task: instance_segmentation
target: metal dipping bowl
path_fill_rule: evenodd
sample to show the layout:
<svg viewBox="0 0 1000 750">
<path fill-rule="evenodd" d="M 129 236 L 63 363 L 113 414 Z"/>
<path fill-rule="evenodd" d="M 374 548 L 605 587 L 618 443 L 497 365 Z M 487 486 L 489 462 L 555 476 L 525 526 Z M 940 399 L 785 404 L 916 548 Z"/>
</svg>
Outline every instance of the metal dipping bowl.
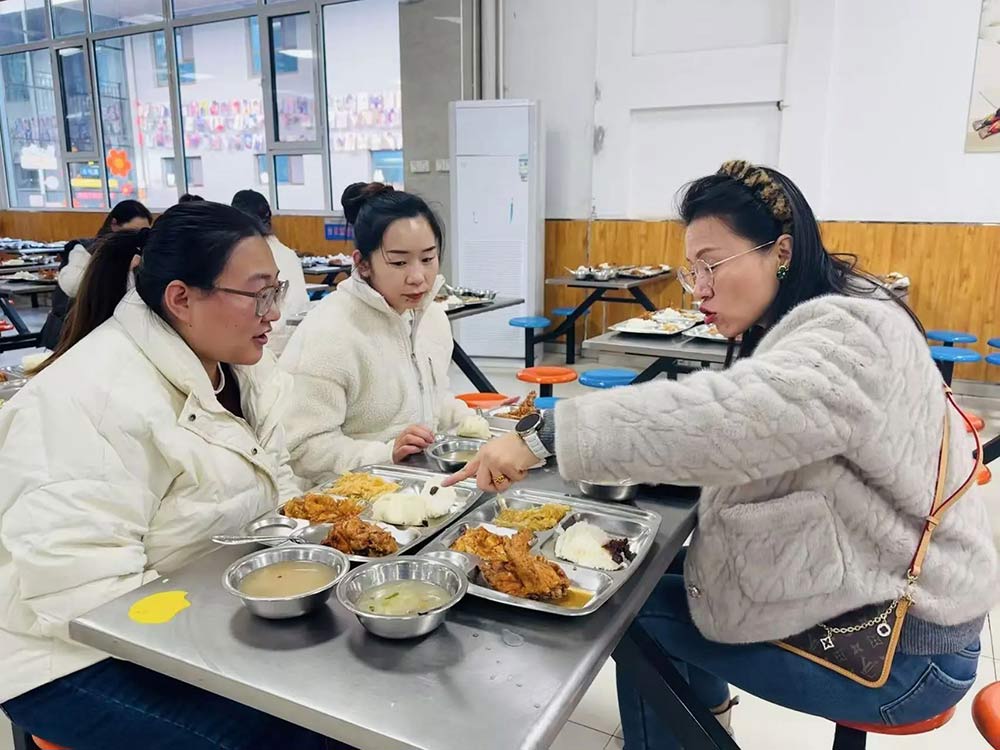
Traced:
<svg viewBox="0 0 1000 750">
<path fill-rule="evenodd" d="M 459 452 L 470 451 L 476 453 L 486 444 L 485 440 L 471 438 L 447 437 L 434 443 L 425 449 L 425 456 L 441 470 L 450 473 L 458 471 L 465 467 L 469 459 L 460 458 L 455 455 Z"/>
<path fill-rule="evenodd" d="M 287 545 L 255 551 L 237 560 L 227 568 L 222 577 L 223 587 L 242 602 L 254 615 L 269 619 L 286 619 L 305 615 L 324 606 L 334 588 L 348 572 L 350 563 L 346 556 L 337 550 L 322 545 Z M 328 566 L 334 570 L 335 576 L 329 583 L 318 589 L 294 596 L 269 598 L 247 596 L 239 588 L 240 583 L 251 572 L 275 563 L 287 561 L 306 561 L 320 563 Z"/>
<path fill-rule="evenodd" d="M 639 483 L 600 484 L 579 480 L 576 483 L 581 492 L 586 496 L 603 501 L 622 502 L 634 499 L 638 492 Z"/>
<path fill-rule="evenodd" d="M 445 620 L 448 610 L 464 596 L 468 588 L 468 579 L 463 571 L 446 562 L 428 558 L 416 557 L 373 562 L 359 567 L 347 575 L 337 587 L 337 599 L 348 610 L 355 614 L 365 629 L 375 635 L 391 639 L 403 639 L 421 637 L 435 630 Z M 363 593 L 379 585 L 400 580 L 414 580 L 423 581 L 439 586 L 453 595 L 446 604 L 424 613 L 413 615 L 385 615 L 362 611 L 355 605 Z"/>
</svg>

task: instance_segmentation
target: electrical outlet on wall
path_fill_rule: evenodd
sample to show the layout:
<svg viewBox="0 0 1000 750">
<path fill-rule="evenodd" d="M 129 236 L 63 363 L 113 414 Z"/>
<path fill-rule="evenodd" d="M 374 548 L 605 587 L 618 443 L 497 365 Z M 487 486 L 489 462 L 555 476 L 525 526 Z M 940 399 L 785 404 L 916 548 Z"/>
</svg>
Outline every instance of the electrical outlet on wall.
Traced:
<svg viewBox="0 0 1000 750">
<path fill-rule="evenodd" d="M 410 160 L 410 172 L 414 174 L 428 173 L 431 171 L 429 160 Z"/>
<path fill-rule="evenodd" d="M 440 158 L 435 160 L 435 168 L 437 172 L 442 173 L 448 173 L 450 170 L 450 160 L 446 158 Z"/>
</svg>

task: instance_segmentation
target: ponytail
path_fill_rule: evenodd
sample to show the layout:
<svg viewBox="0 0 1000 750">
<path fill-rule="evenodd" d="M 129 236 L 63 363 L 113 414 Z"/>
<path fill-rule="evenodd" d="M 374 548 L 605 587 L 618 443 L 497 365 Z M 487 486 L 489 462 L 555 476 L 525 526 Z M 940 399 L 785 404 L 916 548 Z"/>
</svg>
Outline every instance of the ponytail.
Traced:
<svg viewBox="0 0 1000 750">
<path fill-rule="evenodd" d="M 99 237 L 93 249 L 90 261 L 85 271 L 78 294 L 68 316 L 56 349 L 34 372 L 39 372 L 59 359 L 65 352 L 111 317 L 115 309 L 126 293 L 133 260 L 136 255 L 140 255 L 150 233 L 149 227 L 134 231 L 122 231 L 110 233 Z"/>
</svg>

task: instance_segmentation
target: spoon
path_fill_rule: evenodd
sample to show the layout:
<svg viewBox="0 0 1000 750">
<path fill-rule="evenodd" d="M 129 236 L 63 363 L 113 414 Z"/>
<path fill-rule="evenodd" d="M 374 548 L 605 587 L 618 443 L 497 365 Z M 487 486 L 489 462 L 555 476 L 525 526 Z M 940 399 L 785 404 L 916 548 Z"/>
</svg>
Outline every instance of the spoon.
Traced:
<svg viewBox="0 0 1000 750">
<path fill-rule="evenodd" d="M 265 544 L 283 542 L 289 542 L 301 544 L 306 542 L 302 539 L 294 536 L 255 536 L 233 535 L 220 534 L 211 537 L 212 542 L 222 545 L 238 545 L 250 543 L 261 543 Z"/>
</svg>

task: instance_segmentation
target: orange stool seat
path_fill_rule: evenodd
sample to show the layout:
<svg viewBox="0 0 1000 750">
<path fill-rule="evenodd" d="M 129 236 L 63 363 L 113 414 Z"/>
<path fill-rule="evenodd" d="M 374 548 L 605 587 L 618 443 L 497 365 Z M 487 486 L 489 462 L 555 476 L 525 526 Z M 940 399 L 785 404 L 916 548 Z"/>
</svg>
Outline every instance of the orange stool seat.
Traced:
<svg viewBox="0 0 1000 750">
<path fill-rule="evenodd" d="M 978 432 L 981 432 L 985 426 L 985 421 L 980 417 L 974 414 L 968 413 L 967 415 L 968 419 L 968 423 L 966 423 L 966 432 L 971 432 L 970 426 Z"/>
<path fill-rule="evenodd" d="M 860 750 L 865 748 L 867 734 L 903 736 L 922 734 L 935 730 L 947 723 L 955 714 L 957 708 L 953 707 L 928 719 L 913 723 L 891 726 L 880 724 L 857 724 L 846 722 L 837 722 L 833 746 L 833 750 Z"/>
<path fill-rule="evenodd" d="M 1000 682 L 995 682 L 981 689 L 973 700 L 972 711 L 973 720 L 980 733 L 994 750 L 1000 750 Z"/>
<path fill-rule="evenodd" d="M 576 381 L 578 377 L 577 372 L 567 367 L 545 366 L 536 366 L 520 370 L 517 374 L 517 378 L 523 382 L 538 384 L 540 388 L 541 397 L 553 396 L 553 385 Z"/>
<path fill-rule="evenodd" d="M 70 750 L 72 749 L 49 742 L 36 736 L 32 736 L 32 740 L 37 747 L 41 750 Z"/>
<path fill-rule="evenodd" d="M 983 466 L 980 471 L 977 477 L 977 484 L 982 485 L 988 484 L 991 480 L 991 470 L 987 466 Z"/>
<path fill-rule="evenodd" d="M 491 409 L 501 406 L 509 397 L 502 394 L 485 392 L 468 393 L 457 395 L 456 399 L 460 400 L 473 409 Z"/>
</svg>

